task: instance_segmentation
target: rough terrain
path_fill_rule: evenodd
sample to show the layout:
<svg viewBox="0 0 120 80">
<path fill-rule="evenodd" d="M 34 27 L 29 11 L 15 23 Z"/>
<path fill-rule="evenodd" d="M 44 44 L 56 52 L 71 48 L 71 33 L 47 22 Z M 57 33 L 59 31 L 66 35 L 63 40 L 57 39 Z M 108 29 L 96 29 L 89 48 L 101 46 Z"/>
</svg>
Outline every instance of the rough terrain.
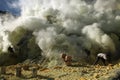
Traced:
<svg viewBox="0 0 120 80">
<path fill-rule="evenodd" d="M 0 75 L 1 80 L 3 79 L 1 78 L 5 78 L 7 80 L 113 80 L 113 78 L 118 77 L 120 73 L 120 65 L 119 63 L 115 65 L 108 64 L 110 65 L 106 66 L 102 66 L 98 65 L 92 66 L 94 65 L 89 65 L 77 63 L 73 63 L 73 65 L 72 66 L 68 66 L 64 65 L 51 67 L 48 68 L 44 67 L 40 67 L 40 65 L 36 64 L 31 64 L 31 67 L 30 65 L 29 69 L 33 67 L 39 68 L 38 69 L 37 74 L 37 77 L 32 77 L 32 71 L 30 70 L 24 70 L 22 67 L 22 76 L 20 77 L 16 77 L 15 74 L 15 70 L 17 66 L 20 66 L 25 64 L 20 64 L 8 66 L 5 68 L 7 68 L 6 73 L 5 75 Z"/>
</svg>

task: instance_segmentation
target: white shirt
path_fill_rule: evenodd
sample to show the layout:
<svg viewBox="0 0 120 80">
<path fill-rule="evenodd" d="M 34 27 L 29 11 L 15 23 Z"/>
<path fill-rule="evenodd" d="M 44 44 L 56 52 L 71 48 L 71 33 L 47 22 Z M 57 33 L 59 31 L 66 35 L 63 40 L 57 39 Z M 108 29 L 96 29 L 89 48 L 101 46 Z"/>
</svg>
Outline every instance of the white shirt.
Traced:
<svg viewBox="0 0 120 80">
<path fill-rule="evenodd" d="M 99 53 L 97 56 L 102 58 L 106 60 L 107 58 L 105 53 Z"/>
</svg>

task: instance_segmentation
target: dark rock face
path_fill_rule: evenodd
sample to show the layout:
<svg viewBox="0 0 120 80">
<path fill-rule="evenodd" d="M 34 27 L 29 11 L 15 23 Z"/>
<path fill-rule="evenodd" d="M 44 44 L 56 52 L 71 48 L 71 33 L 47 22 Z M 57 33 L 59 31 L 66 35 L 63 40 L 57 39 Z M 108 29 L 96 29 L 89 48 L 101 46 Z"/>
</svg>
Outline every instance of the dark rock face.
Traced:
<svg viewBox="0 0 120 80">
<path fill-rule="evenodd" d="M 0 9 L 0 14 L 6 14 L 10 12 L 5 11 L 1 11 Z"/>
</svg>

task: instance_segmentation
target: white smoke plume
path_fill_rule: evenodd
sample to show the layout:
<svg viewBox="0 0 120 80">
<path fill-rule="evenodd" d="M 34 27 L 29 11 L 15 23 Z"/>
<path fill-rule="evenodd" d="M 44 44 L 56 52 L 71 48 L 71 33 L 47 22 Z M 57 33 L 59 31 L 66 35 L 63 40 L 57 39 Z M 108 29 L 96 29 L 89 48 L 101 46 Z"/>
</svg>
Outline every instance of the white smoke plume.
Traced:
<svg viewBox="0 0 120 80">
<path fill-rule="evenodd" d="M 12 27 L 8 30 L 6 30 L 10 27 L 6 25 L 11 25 L 9 24 L 13 21 L 10 21 L 15 19 L 14 15 L 13 17 L 12 14 L 11 14 L 7 12 L 3 13 L 5 14 L 0 13 L 0 50 L 3 50 L 1 51 L 6 52 L 7 51 L 7 47 L 11 45 L 11 43 L 8 38 L 9 38 L 9 31 Z"/>
<path fill-rule="evenodd" d="M 112 37 L 110 37 L 106 34 L 100 29 L 98 24 L 97 23 L 93 23 L 95 24 L 89 25 L 84 27 L 82 31 L 83 33 L 84 34 L 93 41 L 99 44 L 99 46 L 101 46 L 104 50 L 104 48 L 109 50 L 110 51 L 114 52 L 115 51 L 115 47 L 114 43 L 111 38 Z"/>
<path fill-rule="evenodd" d="M 21 10 L 21 15 L 15 20 L 11 22 L 6 22 L 8 23 L 4 24 L 6 30 L 11 31 L 11 32 L 15 30 L 15 28 L 20 27 L 33 31 L 33 34 L 36 38 L 36 42 L 43 51 L 45 55 L 49 56 L 47 57 L 53 56 L 62 52 L 66 52 L 66 53 L 75 57 L 82 58 L 86 57 L 87 55 L 84 49 L 88 49 L 91 53 L 93 52 L 97 54 L 99 47 L 106 51 L 109 51 L 113 53 L 117 51 L 116 47 L 120 45 L 116 44 L 115 40 L 116 41 L 120 42 L 119 39 L 117 40 L 112 38 L 114 37 L 110 34 L 113 34 L 118 38 L 120 38 L 119 34 L 120 32 L 120 1 L 116 0 L 93 0 L 89 1 L 85 0 L 20 0 L 17 2 L 13 3 L 14 7 L 18 6 Z M 0 38 L 1 41 L 3 36 L 2 35 L 1 40 Z M 3 46 L 3 44 L 0 45 Z M 94 48 L 97 47 L 97 49 Z"/>
<path fill-rule="evenodd" d="M 102 12 L 107 11 L 111 11 L 117 8 L 117 2 L 119 1 L 115 0 L 97 0 L 94 6 L 96 11 L 101 11 Z"/>
</svg>

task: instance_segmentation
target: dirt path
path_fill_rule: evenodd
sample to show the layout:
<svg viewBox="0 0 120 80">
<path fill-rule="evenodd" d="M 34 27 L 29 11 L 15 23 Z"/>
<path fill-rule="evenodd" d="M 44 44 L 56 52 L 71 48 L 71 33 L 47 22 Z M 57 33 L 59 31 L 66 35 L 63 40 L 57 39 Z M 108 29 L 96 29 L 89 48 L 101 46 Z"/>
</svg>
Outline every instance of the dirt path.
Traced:
<svg viewBox="0 0 120 80">
<path fill-rule="evenodd" d="M 88 65 L 84 66 L 86 65 L 81 65 L 77 64 L 77 65 L 70 66 L 60 65 L 62 66 L 57 66 L 49 68 L 39 68 L 38 71 L 38 76 L 36 77 L 32 77 L 32 72 L 30 70 L 28 71 L 22 69 L 22 72 L 23 76 L 21 77 L 20 78 L 15 76 L 15 67 L 18 65 L 15 65 L 7 66 L 7 71 L 6 75 L 0 75 L 1 78 L 3 78 L 3 77 L 8 80 L 108 80 L 112 79 L 112 78 L 117 76 L 117 74 L 115 73 L 120 72 L 120 64 L 112 65 L 105 66 L 95 65 L 97 66 Z"/>
</svg>

